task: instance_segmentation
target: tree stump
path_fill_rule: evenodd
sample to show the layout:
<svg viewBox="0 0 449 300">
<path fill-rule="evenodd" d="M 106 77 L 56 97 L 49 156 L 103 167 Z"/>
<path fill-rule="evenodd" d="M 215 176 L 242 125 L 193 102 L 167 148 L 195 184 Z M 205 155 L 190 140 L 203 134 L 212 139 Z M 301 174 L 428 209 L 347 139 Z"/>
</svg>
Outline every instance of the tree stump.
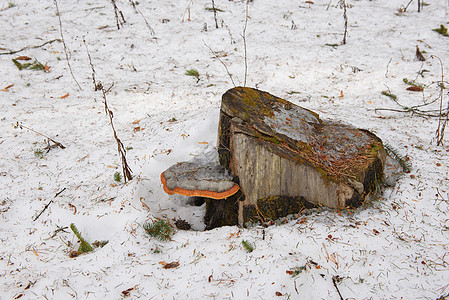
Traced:
<svg viewBox="0 0 449 300">
<path fill-rule="evenodd" d="M 236 87 L 226 92 L 222 98 L 218 138 L 218 147 L 220 164 L 232 173 L 241 190 L 238 202 L 237 219 L 240 225 L 256 220 L 274 219 L 298 212 L 304 208 L 316 205 L 337 208 L 355 207 L 361 204 L 367 195 L 376 191 L 384 177 L 383 173 L 386 157 L 386 153 L 381 140 L 371 132 L 343 124 L 321 120 L 316 113 L 265 92 L 250 88 Z M 207 211 L 215 209 L 213 205 L 209 205 Z"/>
</svg>

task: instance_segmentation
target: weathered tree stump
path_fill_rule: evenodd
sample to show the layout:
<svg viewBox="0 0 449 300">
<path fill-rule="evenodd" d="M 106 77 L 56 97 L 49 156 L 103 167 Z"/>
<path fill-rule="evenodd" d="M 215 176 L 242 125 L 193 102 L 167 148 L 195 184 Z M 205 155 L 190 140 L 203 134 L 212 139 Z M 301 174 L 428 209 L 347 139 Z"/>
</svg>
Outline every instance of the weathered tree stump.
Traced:
<svg viewBox="0 0 449 300">
<path fill-rule="evenodd" d="M 218 147 L 220 164 L 234 175 L 242 193 L 238 200 L 237 218 L 240 225 L 252 220 L 273 219 L 299 212 L 304 206 L 316 205 L 337 208 L 354 207 L 360 205 L 367 195 L 375 191 L 382 180 L 386 154 L 381 140 L 368 131 L 337 123 L 320 120 L 318 114 L 256 89 L 237 87 L 226 92 L 222 98 L 218 139 Z M 209 205 L 208 212 L 215 209 L 213 205 Z"/>
</svg>

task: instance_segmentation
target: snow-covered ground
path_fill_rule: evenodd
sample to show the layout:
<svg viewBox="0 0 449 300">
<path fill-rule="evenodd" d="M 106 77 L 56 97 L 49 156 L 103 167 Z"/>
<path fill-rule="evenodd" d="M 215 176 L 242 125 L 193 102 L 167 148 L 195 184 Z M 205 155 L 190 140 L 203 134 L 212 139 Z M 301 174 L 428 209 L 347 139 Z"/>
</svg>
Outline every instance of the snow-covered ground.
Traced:
<svg viewBox="0 0 449 300">
<path fill-rule="evenodd" d="M 347 0 L 348 36 L 346 45 L 334 46 L 342 42 L 344 29 L 343 10 L 336 0 L 321 1 L 254 0 L 249 3 L 246 34 L 248 67 L 247 86 L 259 88 L 319 113 L 322 118 L 337 120 L 370 130 L 410 159 L 413 170 L 402 177 L 394 188 L 386 189 L 382 197 L 355 211 L 323 210 L 300 216 L 281 225 L 243 229 L 236 226 L 203 231 L 204 207 L 192 206 L 187 198 L 168 196 L 163 192 L 159 177 L 161 172 L 176 162 L 189 160 L 199 154 L 213 160 L 221 95 L 233 85 L 225 69 L 208 48 L 215 50 L 231 73 L 236 85 L 244 84 L 244 34 L 246 1 L 216 0 L 218 30 L 215 25 L 212 2 L 207 0 L 139 1 L 136 13 L 128 0 L 117 0 L 116 4 L 127 22 L 118 30 L 111 0 L 58 1 L 63 34 L 73 75 L 83 89 L 78 87 L 68 67 L 62 43 L 57 41 L 33 48 L 60 37 L 60 26 L 54 1 L 1 0 L 0 8 L 0 299 L 119 299 L 123 297 L 149 299 L 432 299 L 449 294 L 449 147 L 436 145 L 435 134 L 439 120 L 403 113 L 374 110 L 378 108 L 402 109 L 381 91 L 390 90 L 404 106 L 420 105 L 438 97 L 442 68 L 437 57 L 441 58 L 445 75 L 449 73 L 449 38 L 431 30 L 443 24 L 449 28 L 448 3 L 444 0 L 430 1 L 419 14 L 414 0 L 404 14 L 398 12 L 409 0 Z M 135 178 L 126 184 L 114 182 L 114 173 L 122 170 L 109 119 L 105 113 L 102 92 L 93 90 L 92 75 L 86 44 L 91 56 L 96 78 L 108 89 L 107 100 L 118 136 L 128 149 L 126 157 Z M 141 225 L 156 218 L 185 219 L 194 226 L 195 231 L 177 231 L 172 241 L 164 242 L 148 237 Z M 77 239 L 67 226 L 75 224 L 87 241 L 109 240 L 106 246 L 72 259 L 68 254 L 78 248 Z M 49 67 L 49 72 L 18 69 L 11 60 L 25 55 Z M 423 93 L 407 91 L 403 77 L 427 85 Z M 67 147 L 46 149 L 46 139 L 16 123 L 48 136 Z M 247 252 L 242 245 L 242 239 L 256 246 L 253 252 Z M 417 44 L 427 60 L 417 61 L 415 54 Z M 199 80 L 184 73 L 190 69 L 199 70 Z M 161 263 L 180 262 L 178 267 L 166 270 Z M 434 102 L 429 109 L 437 109 L 440 103 Z M 3 54 L 29 47 L 15 54 Z M 449 98 L 445 89 L 444 107 Z"/>
</svg>

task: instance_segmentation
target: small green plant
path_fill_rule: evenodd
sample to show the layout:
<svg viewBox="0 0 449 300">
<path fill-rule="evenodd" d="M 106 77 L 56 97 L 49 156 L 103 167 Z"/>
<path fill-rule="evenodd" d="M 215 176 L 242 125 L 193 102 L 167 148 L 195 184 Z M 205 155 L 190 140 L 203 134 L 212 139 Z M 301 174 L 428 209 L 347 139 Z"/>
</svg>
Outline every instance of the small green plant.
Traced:
<svg viewBox="0 0 449 300">
<path fill-rule="evenodd" d="M 390 145 L 385 143 L 384 146 L 385 149 L 390 156 L 398 162 L 405 173 L 409 173 L 411 170 L 411 163 L 404 158 L 397 150 Z"/>
<path fill-rule="evenodd" d="M 93 249 L 91 245 L 83 238 L 78 230 L 74 224 L 75 223 L 71 223 L 70 226 L 70 228 L 75 235 L 79 240 L 80 241 L 80 245 L 78 249 L 78 253 L 82 253 L 91 252 Z"/>
<path fill-rule="evenodd" d="M 16 6 L 16 5 L 13 1 L 9 1 L 11 2 L 8 2 L 8 4 L 7 8 L 12 8 Z"/>
<path fill-rule="evenodd" d="M 47 71 L 48 69 L 49 68 L 45 66 L 38 61 L 36 60 L 32 63 L 23 63 L 23 64 L 19 62 L 15 59 L 12 59 L 13 62 L 19 70 L 27 69 L 30 70 L 40 70 Z"/>
<path fill-rule="evenodd" d="M 296 267 L 291 274 L 291 277 L 294 278 L 298 276 L 300 274 L 305 270 L 306 270 L 306 265 L 303 266 L 297 267 Z"/>
<path fill-rule="evenodd" d="M 197 78 L 197 82 L 199 82 L 200 78 L 198 77 L 200 76 L 199 72 L 195 69 L 190 69 L 186 71 L 185 74 L 185 75 L 195 77 Z"/>
<path fill-rule="evenodd" d="M 389 97 L 394 100 L 397 100 L 397 96 L 388 91 L 382 91 L 381 94 Z"/>
<path fill-rule="evenodd" d="M 171 224 L 170 224 L 165 220 L 160 219 L 152 222 L 148 222 L 143 225 L 144 230 L 152 237 L 154 237 L 162 241 L 167 241 L 171 240 L 171 238 L 175 231 Z"/>
<path fill-rule="evenodd" d="M 441 24 L 439 28 L 433 29 L 432 30 L 444 36 L 449 37 L 448 29 L 442 24 Z"/>
<path fill-rule="evenodd" d="M 416 81 L 411 81 L 406 78 L 403 78 L 403 82 L 411 86 L 424 88 L 424 86 L 415 82 Z"/>
<path fill-rule="evenodd" d="M 160 249 L 157 247 L 151 249 L 152 253 L 157 254 L 158 254 L 162 253 L 161 249 Z"/>
<path fill-rule="evenodd" d="M 45 154 L 43 149 L 38 148 L 34 150 L 34 153 L 35 157 L 40 158 L 38 159 L 42 159 L 44 158 L 44 154 Z"/>
<path fill-rule="evenodd" d="M 224 12 L 224 10 L 214 7 L 206 7 L 205 10 L 209 11 L 220 12 Z"/>
<path fill-rule="evenodd" d="M 121 182 L 122 178 L 122 174 L 121 176 L 120 172 L 115 172 L 114 175 L 114 180 L 117 182 Z"/>
<path fill-rule="evenodd" d="M 132 146 L 129 146 L 125 147 L 125 149 L 126 151 L 131 150 L 134 148 Z"/>
<path fill-rule="evenodd" d="M 241 242 L 245 250 L 250 253 L 254 250 L 254 246 L 249 242 L 245 240 L 241 240 L 243 241 Z"/>
</svg>

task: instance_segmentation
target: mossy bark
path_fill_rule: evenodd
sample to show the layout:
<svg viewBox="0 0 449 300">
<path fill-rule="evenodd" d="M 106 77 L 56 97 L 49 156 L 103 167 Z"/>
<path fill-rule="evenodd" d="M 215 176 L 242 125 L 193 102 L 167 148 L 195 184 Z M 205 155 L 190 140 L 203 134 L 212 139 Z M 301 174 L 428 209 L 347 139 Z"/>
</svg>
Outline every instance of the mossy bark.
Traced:
<svg viewBox="0 0 449 300">
<path fill-rule="evenodd" d="M 238 224 L 238 210 L 239 206 L 238 202 L 242 200 L 243 196 L 240 191 L 232 196 L 224 199 L 214 200 L 216 199 L 204 198 L 206 205 L 206 214 L 204 220 L 205 220 L 206 228 L 204 229 L 209 230 L 217 227 L 226 226 L 234 226 Z"/>
<path fill-rule="evenodd" d="M 262 222 L 266 222 L 269 220 L 275 220 L 282 217 L 293 214 L 297 214 L 306 209 L 310 209 L 318 206 L 314 204 L 306 201 L 304 197 L 275 196 L 257 200 L 257 205 L 247 205 L 243 206 L 243 223 L 246 224 L 249 222 L 255 223 Z"/>
</svg>

